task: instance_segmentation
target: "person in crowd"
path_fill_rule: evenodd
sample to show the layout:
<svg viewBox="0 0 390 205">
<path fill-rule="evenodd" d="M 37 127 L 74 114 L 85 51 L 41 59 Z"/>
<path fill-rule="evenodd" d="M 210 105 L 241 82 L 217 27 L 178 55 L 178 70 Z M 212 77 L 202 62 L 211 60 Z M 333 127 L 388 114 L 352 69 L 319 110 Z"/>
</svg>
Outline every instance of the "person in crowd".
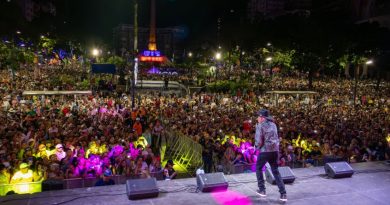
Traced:
<svg viewBox="0 0 390 205">
<path fill-rule="evenodd" d="M 106 169 L 103 174 L 101 178 L 95 183 L 95 186 L 102 186 L 115 185 L 115 182 L 112 178 L 111 180 L 112 173 L 110 169 Z"/>
<path fill-rule="evenodd" d="M 0 185 L 9 184 L 10 180 L 11 179 L 10 174 L 8 170 L 5 166 L 6 165 L 0 164 Z"/>
<path fill-rule="evenodd" d="M 66 154 L 63 148 L 63 145 L 62 144 L 58 144 L 55 146 L 55 150 L 56 149 L 54 153 L 55 153 L 56 156 L 58 161 L 60 161 L 66 157 Z"/>
<path fill-rule="evenodd" d="M 32 182 L 34 181 L 33 174 L 33 172 L 30 168 L 29 170 L 29 165 L 26 163 L 21 163 L 19 166 L 19 171 L 18 171 L 12 176 L 11 180 L 11 184 L 21 183 Z"/>
<path fill-rule="evenodd" d="M 163 170 L 163 175 L 164 173 L 163 177 L 166 181 L 167 180 L 175 179 L 177 175 L 177 173 L 173 167 L 174 165 L 173 160 L 168 160 Z"/>
<path fill-rule="evenodd" d="M 33 169 L 33 181 L 35 182 L 42 181 L 46 179 L 47 179 L 47 175 L 46 168 L 42 162 L 40 161 L 36 161 L 36 162 Z"/>
</svg>

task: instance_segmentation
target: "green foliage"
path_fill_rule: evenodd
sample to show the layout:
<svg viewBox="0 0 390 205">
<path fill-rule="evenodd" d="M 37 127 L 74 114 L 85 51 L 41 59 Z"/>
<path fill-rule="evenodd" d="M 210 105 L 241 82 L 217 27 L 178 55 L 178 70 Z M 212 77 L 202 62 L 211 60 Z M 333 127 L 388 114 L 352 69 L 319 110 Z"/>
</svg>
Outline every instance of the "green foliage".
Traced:
<svg viewBox="0 0 390 205">
<path fill-rule="evenodd" d="M 208 90 L 212 92 L 235 92 L 239 89 L 242 90 L 251 88 L 249 83 L 248 80 L 240 80 L 236 82 L 232 81 L 224 80 L 222 81 L 218 81 L 214 83 L 209 84 L 208 86 Z"/>
<path fill-rule="evenodd" d="M 81 82 L 80 87 L 82 90 L 86 90 L 90 88 L 90 81 L 87 79 L 85 79 Z"/>
<path fill-rule="evenodd" d="M 114 64 L 116 67 L 121 68 L 125 67 L 126 63 L 126 62 L 122 57 L 116 56 L 112 56 L 107 59 L 107 63 L 112 64 Z"/>
<path fill-rule="evenodd" d="M 11 68 L 16 69 L 18 68 L 20 63 L 29 64 L 33 63 L 34 58 L 34 54 L 31 50 L 17 47 L 11 44 L 0 43 L 0 61 L 4 66 L 1 67 L 5 69 L 5 66 L 10 66 Z"/>
<path fill-rule="evenodd" d="M 53 50 L 53 49 L 57 42 L 55 39 L 52 39 L 45 36 L 41 36 L 39 43 L 39 47 L 42 48 L 46 49 L 50 54 Z"/>
<path fill-rule="evenodd" d="M 280 66 L 284 68 L 290 69 L 293 65 L 293 63 L 292 65 L 294 54 L 297 52 L 294 50 L 289 50 L 291 51 L 281 52 L 283 51 L 278 51 L 273 54 L 273 64 L 276 65 Z"/>
</svg>

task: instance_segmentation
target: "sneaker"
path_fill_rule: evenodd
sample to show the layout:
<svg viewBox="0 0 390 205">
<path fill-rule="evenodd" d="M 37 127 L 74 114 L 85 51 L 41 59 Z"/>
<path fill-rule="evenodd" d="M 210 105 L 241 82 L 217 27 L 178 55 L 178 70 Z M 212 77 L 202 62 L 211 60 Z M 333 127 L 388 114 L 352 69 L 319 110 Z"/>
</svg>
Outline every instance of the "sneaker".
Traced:
<svg viewBox="0 0 390 205">
<path fill-rule="evenodd" d="M 281 194 L 280 199 L 281 201 L 286 202 L 287 202 L 287 195 L 285 194 Z"/>
<path fill-rule="evenodd" d="M 264 191 L 259 191 L 259 189 L 256 193 L 260 196 L 262 197 L 266 197 L 266 192 Z"/>
</svg>

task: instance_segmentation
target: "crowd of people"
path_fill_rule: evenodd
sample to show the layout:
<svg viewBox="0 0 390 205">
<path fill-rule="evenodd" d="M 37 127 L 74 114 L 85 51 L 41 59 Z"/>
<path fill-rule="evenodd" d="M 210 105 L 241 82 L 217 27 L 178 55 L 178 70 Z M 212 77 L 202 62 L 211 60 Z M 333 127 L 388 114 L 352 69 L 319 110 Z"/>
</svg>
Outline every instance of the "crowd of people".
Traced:
<svg viewBox="0 0 390 205">
<path fill-rule="evenodd" d="M 313 85 L 318 94 L 296 95 L 281 95 L 276 99 L 268 94 L 249 89 L 237 91 L 235 95 L 220 93 L 196 93 L 182 97 L 173 95 L 163 96 L 156 92 L 141 94 L 136 100 L 137 106 L 132 110 L 130 98 L 125 95 L 114 94 L 105 96 L 95 94 L 88 96 L 22 96 L 21 91 L 31 89 L 31 84 L 37 88 L 49 90 L 53 88 L 49 81 L 39 81 L 42 77 L 51 78 L 50 71 L 44 70 L 38 75 L 21 70 L 12 75 L 7 71 L 2 70 L 0 74 L 0 93 L 2 100 L 0 120 L 0 184 L 46 180 L 105 176 L 110 174 L 143 177 L 148 177 L 151 173 L 163 171 L 165 178 L 174 178 L 176 174 L 171 160 L 163 167 L 159 156 L 161 142 L 166 129 L 181 132 L 203 146 L 202 154 L 205 172 L 220 171 L 229 172 L 229 166 L 237 164 L 254 164 L 258 151 L 254 147 L 254 137 L 255 113 L 262 108 L 270 109 L 282 140 L 280 163 L 286 165 L 314 166 L 325 161 L 339 159 L 357 162 L 390 159 L 390 153 L 390 93 L 389 86 L 385 84 L 378 90 L 366 80 L 358 84 L 357 101 L 353 101 L 353 81 L 330 79 L 318 81 Z M 273 76 L 271 90 L 298 90 L 306 84 L 303 78 Z M 73 85 L 69 84 L 65 89 L 71 89 Z"/>
<path fill-rule="evenodd" d="M 159 155 L 159 144 L 164 132 L 164 128 L 153 111 L 143 107 L 131 110 L 126 98 L 105 98 L 97 96 L 84 96 L 77 99 L 56 97 L 25 98 L 19 99 L 15 96 L 3 95 L 3 103 L 0 127 L 1 144 L 0 148 L 1 162 L 1 183 L 9 183 L 39 181 L 43 179 L 58 179 L 96 177 L 102 175 L 108 168 L 113 174 L 140 177 L 148 177 L 150 173 L 162 171 Z M 24 174 L 17 174 L 19 169 Z"/>
</svg>

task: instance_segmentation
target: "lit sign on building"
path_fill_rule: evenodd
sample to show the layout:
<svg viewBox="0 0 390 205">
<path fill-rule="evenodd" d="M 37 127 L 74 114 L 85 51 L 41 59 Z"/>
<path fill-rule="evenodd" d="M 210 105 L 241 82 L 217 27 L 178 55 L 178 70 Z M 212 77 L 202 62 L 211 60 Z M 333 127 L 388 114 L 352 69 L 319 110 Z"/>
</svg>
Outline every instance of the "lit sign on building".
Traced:
<svg viewBox="0 0 390 205">
<path fill-rule="evenodd" d="M 139 59 L 142 62 L 162 62 L 164 61 L 164 57 L 162 56 L 161 55 L 160 51 L 154 50 L 145 50 L 147 51 L 143 51 L 143 52 Z"/>
<path fill-rule="evenodd" d="M 160 57 L 161 55 L 160 51 L 156 50 L 147 50 L 143 51 L 143 56 L 152 57 Z"/>
</svg>

